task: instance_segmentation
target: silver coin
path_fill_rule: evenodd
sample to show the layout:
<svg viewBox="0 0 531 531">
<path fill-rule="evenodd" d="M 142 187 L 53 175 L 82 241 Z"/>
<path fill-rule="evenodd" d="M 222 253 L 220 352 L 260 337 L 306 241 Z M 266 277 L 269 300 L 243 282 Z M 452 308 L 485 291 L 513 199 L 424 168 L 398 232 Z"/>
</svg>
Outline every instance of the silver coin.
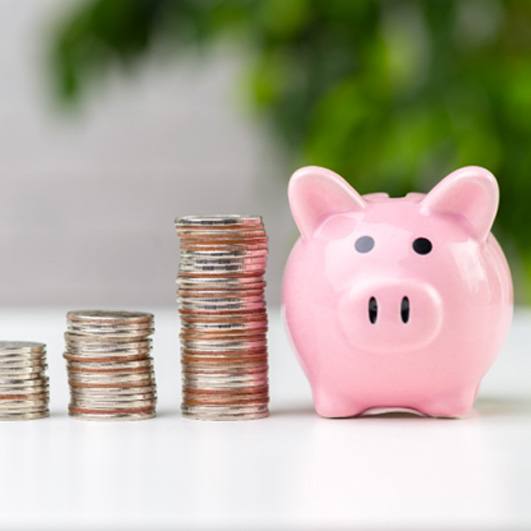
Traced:
<svg viewBox="0 0 531 531">
<path fill-rule="evenodd" d="M 195 292 L 191 295 L 187 292 L 177 291 L 177 300 L 187 303 L 200 303 L 204 302 L 208 303 L 217 302 L 231 302 L 233 303 L 242 301 L 246 302 L 257 301 L 265 302 L 264 292 L 250 291 L 246 293 L 236 292 L 238 291 L 228 292 L 213 291 Z"/>
<path fill-rule="evenodd" d="M 35 411 L 23 412 L 12 412 L 4 413 L 0 414 L 0 420 L 7 420 L 5 421 L 14 420 L 31 420 L 49 417 L 49 413 L 48 409 L 40 409 Z"/>
<path fill-rule="evenodd" d="M 182 414 L 185 416 L 201 420 L 238 420 L 263 418 L 269 416 L 269 411 L 267 405 L 257 407 L 239 408 L 192 406 L 188 406 L 182 405 Z"/>
<path fill-rule="evenodd" d="M 112 380 L 76 379 L 72 379 L 70 376 L 68 382 L 72 392 L 78 391 L 97 390 L 101 391 L 102 393 L 112 389 L 129 389 L 132 387 L 149 387 L 153 393 L 155 388 L 152 388 L 154 380 L 153 378 L 138 379 L 134 380 L 130 379 L 124 380 Z"/>
<path fill-rule="evenodd" d="M 258 239 L 267 241 L 267 236 L 261 226 L 252 226 L 246 227 L 242 226 L 224 227 L 216 227 L 212 226 L 198 227 L 186 226 L 188 227 L 177 227 L 176 231 L 180 238 L 188 243 L 191 241 L 204 240 L 211 242 L 215 242 L 221 239 L 240 240 L 249 240 Z"/>
<path fill-rule="evenodd" d="M 139 322 L 133 322 L 129 323 L 125 322 L 107 323 L 93 322 L 71 321 L 67 322 L 67 329 L 79 330 L 94 330 L 94 334 L 104 333 L 117 330 L 125 330 L 144 331 L 154 329 L 153 321 Z"/>
<path fill-rule="evenodd" d="M 205 226 L 203 225 L 212 226 L 243 225 L 249 225 L 253 226 L 257 225 L 262 226 L 263 224 L 262 217 L 257 215 L 226 214 L 228 215 L 190 215 L 176 218 L 174 223 L 178 226 L 188 226 L 192 225 Z"/>
<path fill-rule="evenodd" d="M 13 371 L 9 372 L 10 376 L 0 376 L 0 386 L 4 385 L 8 385 L 13 383 L 16 384 L 20 382 L 23 383 L 28 383 L 42 381 L 46 379 L 46 376 L 41 374 L 42 371 L 36 372 L 28 372 Z"/>
<path fill-rule="evenodd" d="M 256 276 L 263 275 L 266 266 L 265 262 L 258 262 L 236 261 L 224 263 L 203 261 L 200 263 L 196 263 L 189 261 L 183 261 L 179 263 L 178 273 L 181 278 L 187 278 L 191 277 L 198 278 L 207 278 L 212 277 L 221 278 L 227 276 L 235 278 L 243 276 Z"/>
<path fill-rule="evenodd" d="M 247 256 L 259 256 L 267 259 L 269 255 L 268 243 L 266 240 L 258 241 L 238 241 L 234 242 L 220 241 L 214 243 L 197 240 L 192 242 L 183 240 L 179 248 L 179 257 L 184 256 L 196 257 L 207 256 L 214 256 L 239 258 Z"/>
<path fill-rule="evenodd" d="M 69 333 L 73 335 L 74 334 L 88 338 L 94 339 L 96 337 L 102 337 L 106 341 L 113 338 L 120 339 L 126 338 L 139 339 L 147 337 L 153 333 L 154 329 L 139 330 L 131 329 L 127 330 L 123 329 L 110 329 L 107 331 L 99 331 L 84 329 L 69 329 Z"/>
<path fill-rule="evenodd" d="M 238 323 L 230 322 L 191 322 L 193 323 L 185 322 L 180 325 L 183 332 L 211 333 L 226 333 L 245 332 L 260 331 L 264 333 L 267 331 L 267 323 L 256 321 L 251 321 L 249 322 L 242 322 Z"/>
<path fill-rule="evenodd" d="M 111 325 L 120 323 L 127 324 L 151 322 L 153 321 L 153 314 L 144 312 L 113 310 L 77 310 L 67 312 L 67 320 L 71 322 L 77 321 Z"/>
<path fill-rule="evenodd" d="M 74 408 L 88 412 L 92 411 L 96 413 L 103 411 L 124 412 L 128 410 L 132 413 L 144 412 L 150 412 L 156 410 L 156 400 L 150 399 L 113 401 L 100 399 L 85 399 L 78 397 L 72 399 L 69 405 L 72 408 Z"/>
<path fill-rule="evenodd" d="M 122 409 L 130 406 L 130 404 L 140 402 L 145 403 L 145 407 L 149 406 L 154 408 L 156 407 L 157 399 L 156 395 L 140 396 L 136 397 L 132 395 L 125 397 L 120 397 L 114 398 L 106 396 L 95 396 L 73 395 L 71 398 L 71 404 L 89 409 L 92 405 L 104 407 L 113 407 L 116 409 Z"/>
<path fill-rule="evenodd" d="M 68 370 L 77 371 L 101 372 L 110 371 L 117 372 L 128 371 L 134 369 L 153 368 L 153 363 L 151 358 L 146 358 L 148 359 L 126 362 L 81 362 L 71 361 L 67 363 Z"/>
<path fill-rule="evenodd" d="M 180 260 L 188 260 L 195 263 L 195 262 L 204 260 L 206 261 L 237 262 L 249 260 L 257 260 L 262 261 L 267 259 L 269 253 L 266 247 L 248 249 L 242 246 L 240 248 L 233 250 L 227 250 L 223 245 L 215 249 L 198 248 L 194 249 L 186 248 L 180 250 Z"/>
<path fill-rule="evenodd" d="M 211 313 L 216 310 L 220 312 L 241 313 L 249 313 L 249 311 L 256 311 L 265 310 L 266 304 L 263 298 L 257 297 L 250 297 L 246 299 L 228 299 L 230 298 L 222 299 L 217 298 L 207 299 L 208 298 L 194 300 L 190 299 L 181 299 L 179 303 L 179 308 L 184 313 L 194 311 L 198 312 L 210 310 Z"/>
<path fill-rule="evenodd" d="M 107 420 L 111 421 L 112 420 L 145 420 L 153 418 L 156 416 L 156 412 L 131 414 L 127 413 L 110 413 L 104 412 L 96 414 L 80 413 L 69 411 L 70 416 L 85 420 L 95 420 L 100 421 Z"/>
<path fill-rule="evenodd" d="M 247 268 L 251 271 L 255 270 L 257 275 L 264 270 L 267 263 L 267 256 L 226 258 L 222 257 L 195 256 L 184 254 L 181 258 L 179 264 L 179 271 L 185 270 L 195 272 L 197 276 L 202 276 L 204 271 L 209 271 L 210 269 L 219 268 L 222 272 L 225 267 L 231 273 L 233 266 L 242 269 Z"/>
<path fill-rule="evenodd" d="M 6 353 L 12 353 L 33 352 L 38 354 L 44 352 L 47 346 L 43 343 L 24 341 L 0 341 L 0 356 L 2 356 Z"/>
<path fill-rule="evenodd" d="M 39 359 L 35 358 L 23 358 L 19 359 L 15 358 L 1 359 L 0 362 L 0 370 L 32 369 L 43 368 L 47 368 L 46 359 L 44 357 Z"/>
<path fill-rule="evenodd" d="M 133 397 L 129 397 L 117 400 L 113 400 L 106 397 L 93 397 L 73 396 L 71 399 L 70 406 L 88 410 L 92 409 L 97 410 L 103 409 L 110 410 L 139 409 L 139 408 L 156 410 L 157 401 L 156 397 L 149 397 L 134 399 Z"/>
<path fill-rule="evenodd" d="M 33 380 L 17 380 L 5 381 L 0 383 L 0 394 L 6 391 L 31 389 L 36 388 L 43 387 L 47 387 L 48 383 L 48 377 L 44 376 Z"/>
<path fill-rule="evenodd" d="M 0 390 L 0 401 L 8 401 L 11 399 L 28 399 L 40 397 L 49 397 L 49 386 L 40 386 L 42 387 L 29 388 L 24 388 L 4 389 Z"/>
<path fill-rule="evenodd" d="M 0 357 L 0 365 L 16 364 L 20 363 L 22 364 L 27 363 L 31 363 L 35 364 L 40 363 L 44 363 L 46 359 L 46 354 L 44 353 L 39 354 L 33 353 L 27 352 L 29 353 L 3 353 Z"/>
<path fill-rule="evenodd" d="M 141 347 L 134 347 L 128 348 L 122 344 L 118 345 L 114 348 L 108 345 L 102 345 L 98 347 L 97 345 L 92 345 L 89 347 L 81 345 L 80 346 L 76 346 L 70 343 L 66 343 L 66 349 L 71 355 L 87 357 L 124 357 L 134 355 L 143 355 L 148 356 L 151 351 L 151 346 Z"/>
<path fill-rule="evenodd" d="M 188 340 L 182 342 L 182 346 L 191 350 L 204 351 L 212 351 L 247 350 L 264 348 L 268 345 L 265 336 L 262 340 L 255 339 L 251 341 L 245 340 L 236 340 L 232 339 L 222 340 Z"/>
<path fill-rule="evenodd" d="M 255 387 L 257 392 L 267 391 L 267 384 L 268 386 L 267 378 L 253 382 L 243 381 L 245 382 L 239 382 L 235 380 L 225 379 L 221 379 L 217 381 L 205 381 L 202 379 L 198 379 L 192 378 L 189 374 L 183 379 L 183 383 L 186 385 L 187 391 L 191 390 L 208 391 L 219 391 L 223 390 L 225 391 L 245 389 L 251 393 Z"/>
<path fill-rule="evenodd" d="M 149 392 L 123 395 L 114 395 L 103 392 L 97 393 L 89 393 L 79 392 L 78 388 L 72 389 L 71 401 L 72 403 L 76 402 L 91 403 L 100 403 L 125 404 L 140 401 L 155 404 L 157 400 L 157 394 L 153 390 Z"/>
<path fill-rule="evenodd" d="M 108 395 L 107 393 L 93 394 L 79 393 L 75 391 L 72 395 L 72 401 L 81 402 L 101 402 L 117 404 L 139 401 L 146 401 L 155 403 L 157 399 L 157 395 L 153 392 L 147 393 L 132 394 L 124 395 Z"/>
<path fill-rule="evenodd" d="M 145 394 L 156 394 L 156 386 L 148 384 L 149 385 L 141 384 L 130 385 L 125 387 L 119 387 L 103 388 L 95 386 L 75 386 L 71 388 L 71 392 L 85 395 L 112 396 L 123 396 Z"/>
<path fill-rule="evenodd" d="M 209 256 L 196 256 L 185 254 L 181 257 L 180 264 L 180 270 L 184 269 L 183 265 L 190 268 L 196 268 L 199 273 L 203 267 L 212 268 L 217 267 L 222 268 L 233 266 L 243 268 L 247 267 L 262 271 L 265 267 L 267 262 L 267 257 L 262 255 L 258 256 L 227 257 Z"/>
<path fill-rule="evenodd" d="M 69 339 L 76 341 L 75 336 L 85 338 L 85 343 L 90 343 L 90 339 L 101 338 L 102 341 L 110 343 L 116 338 L 118 339 L 123 338 L 123 339 L 138 338 L 141 340 L 147 338 L 153 334 L 154 330 L 153 328 L 120 328 L 116 327 L 104 329 L 99 329 L 84 327 L 76 327 L 72 326 L 68 328 L 68 332 L 74 336 Z"/>
<path fill-rule="evenodd" d="M 73 383 L 125 383 L 129 382 L 134 383 L 141 381 L 150 381 L 154 379 L 154 375 L 153 371 L 149 371 L 123 374 L 121 373 L 87 373 L 76 371 L 71 371 L 69 374 L 69 380 Z"/>
<path fill-rule="evenodd" d="M 142 387 L 150 387 L 155 385 L 154 375 L 148 373 L 148 374 L 133 378 L 134 377 L 127 377 L 119 378 L 115 377 L 97 378 L 90 376 L 82 376 L 69 374 L 69 382 L 72 387 L 77 388 L 99 388 L 103 389 L 108 388 L 119 388 Z"/>
<path fill-rule="evenodd" d="M 99 335 L 89 336 L 82 334 L 74 333 L 66 331 L 64 335 L 66 341 L 76 345 L 85 346 L 88 348 L 98 346 L 102 348 L 107 347 L 117 348 L 121 346 L 124 348 L 131 348 L 135 346 L 144 347 L 148 345 L 151 345 L 152 341 L 150 337 L 142 337 L 134 340 L 126 337 L 122 338 L 112 338 L 102 337 Z"/>
<path fill-rule="evenodd" d="M 137 356 L 142 356 L 146 357 L 150 355 L 151 351 L 151 347 L 143 348 L 133 348 L 129 349 L 123 348 L 118 348 L 114 349 L 106 348 L 99 349 L 95 347 L 87 349 L 82 347 L 80 348 L 74 348 L 71 344 L 66 344 L 66 352 L 73 356 L 91 358 L 101 358 L 110 357 L 119 359 L 120 358 L 136 355 Z"/>
<path fill-rule="evenodd" d="M 25 411 L 39 409 L 44 409 L 48 407 L 48 397 L 43 397 L 40 399 L 29 400 L 24 400 L 0 401 L 0 412 L 6 412 Z"/>
<path fill-rule="evenodd" d="M 49 390 L 48 386 L 44 386 L 44 388 L 40 389 L 24 391 L 6 391 L 4 390 L 0 391 L 0 402 L 8 402 L 14 400 L 37 400 L 41 398 L 49 398 Z"/>
<path fill-rule="evenodd" d="M 193 263 L 210 262 L 229 263 L 247 261 L 258 261 L 263 262 L 267 259 L 268 253 L 267 249 L 264 248 L 260 249 L 249 250 L 241 249 L 233 251 L 228 251 L 224 249 L 214 250 L 181 250 L 180 255 L 180 259 L 192 262 Z"/>
<path fill-rule="evenodd" d="M 46 375 L 46 366 L 42 367 L 27 367 L 6 369 L 4 368 L 0 368 L 0 380 L 10 379 L 21 380 L 28 379 L 39 378 Z"/>
</svg>

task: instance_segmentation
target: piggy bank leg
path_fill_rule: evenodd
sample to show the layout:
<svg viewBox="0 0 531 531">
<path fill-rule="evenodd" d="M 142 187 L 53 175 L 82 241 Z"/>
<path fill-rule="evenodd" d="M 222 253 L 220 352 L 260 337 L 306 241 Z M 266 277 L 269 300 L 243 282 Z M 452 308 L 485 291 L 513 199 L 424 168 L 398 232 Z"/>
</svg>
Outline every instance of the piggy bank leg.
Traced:
<svg viewBox="0 0 531 531">
<path fill-rule="evenodd" d="M 473 409 L 477 388 L 474 388 L 437 397 L 430 397 L 416 408 L 420 412 L 430 417 L 459 418 L 469 416 Z"/>
<path fill-rule="evenodd" d="M 360 404 L 353 402 L 352 398 L 343 396 L 339 393 L 331 392 L 329 389 L 325 390 L 317 388 L 313 390 L 314 404 L 316 412 L 322 417 L 329 418 L 340 418 L 356 416 L 361 414 L 367 408 Z"/>
</svg>

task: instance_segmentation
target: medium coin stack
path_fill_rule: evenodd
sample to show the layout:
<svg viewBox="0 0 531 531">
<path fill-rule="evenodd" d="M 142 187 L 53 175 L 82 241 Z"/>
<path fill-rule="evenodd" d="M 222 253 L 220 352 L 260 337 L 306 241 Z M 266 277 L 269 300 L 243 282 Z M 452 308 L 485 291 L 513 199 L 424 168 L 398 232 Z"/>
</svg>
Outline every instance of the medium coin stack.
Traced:
<svg viewBox="0 0 531 531">
<path fill-rule="evenodd" d="M 93 419 L 145 419 L 155 416 L 156 400 L 156 390 L 151 351 L 151 336 L 154 330 L 152 314 L 139 312 L 117 311 L 83 310 L 68 312 L 67 317 L 67 330 L 65 334 L 67 367 L 71 394 L 69 409 L 69 415 Z"/>
<path fill-rule="evenodd" d="M 0 341 L 0 420 L 26 420 L 40 418 L 48 416 L 49 389 L 48 378 L 46 374 L 46 347 L 43 343 L 15 341 Z"/>
<path fill-rule="evenodd" d="M 261 217 L 230 215 L 226 216 L 190 216 L 176 219 L 177 234 L 180 238 L 180 259 L 177 287 L 181 325 L 181 354 L 183 378 L 183 396 L 182 411 L 185 416 L 212 420 L 253 419 L 268 416 L 268 375 L 266 335 L 267 329 L 267 316 L 264 295 L 265 282 L 264 277 L 268 251 L 267 238 Z"/>
</svg>

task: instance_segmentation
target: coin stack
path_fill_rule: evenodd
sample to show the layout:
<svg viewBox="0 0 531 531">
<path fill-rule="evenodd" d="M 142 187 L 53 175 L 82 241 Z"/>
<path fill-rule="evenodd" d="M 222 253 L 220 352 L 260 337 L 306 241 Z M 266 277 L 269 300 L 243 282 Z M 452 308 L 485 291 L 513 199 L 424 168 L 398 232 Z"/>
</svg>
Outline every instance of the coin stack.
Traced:
<svg viewBox="0 0 531 531">
<path fill-rule="evenodd" d="M 49 388 L 46 372 L 46 347 L 43 343 L 15 341 L 0 341 L 0 420 L 26 420 L 40 418 L 48 416 Z"/>
<path fill-rule="evenodd" d="M 180 238 L 180 261 L 177 282 L 177 292 L 181 322 L 181 354 L 183 378 L 183 394 L 182 413 L 189 417 L 214 420 L 251 419 L 268 416 L 267 316 L 264 295 L 265 282 L 264 277 L 268 251 L 267 238 L 261 217 L 230 215 L 226 216 L 187 216 L 176 220 L 177 233 Z"/>
<path fill-rule="evenodd" d="M 67 361 L 67 366 L 71 396 L 69 415 L 93 419 L 145 419 L 155 416 L 156 400 L 156 390 L 151 351 L 151 335 L 154 331 L 152 314 L 139 312 L 117 311 L 84 310 L 67 313 L 66 351 L 64 356 Z"/>
</svg>

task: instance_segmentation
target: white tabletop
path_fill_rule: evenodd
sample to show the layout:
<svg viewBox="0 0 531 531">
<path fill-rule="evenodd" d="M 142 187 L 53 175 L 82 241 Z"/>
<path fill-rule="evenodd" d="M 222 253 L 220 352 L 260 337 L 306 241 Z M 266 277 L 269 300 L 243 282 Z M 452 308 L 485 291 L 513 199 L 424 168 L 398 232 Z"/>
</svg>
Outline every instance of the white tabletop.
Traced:
<svg viewBox="0 0 531 531">
<path fill-rule="evenodd" d="M 474 416 L 464 420 L 439 420 L 397 415 L 339 420 L 320 419 L 313 411 L 309 389 L 287 341 L 278 312 L 270 312 L 271 418 L 243 422 L 202 422 L 182 418 L 179 413 L 180 390 L 177 311 L 170 309 L 155 311 L 157 329 L 154 352 L 159 398 L 157 419 L 133 422 L 95 422 L 69 418 L 66 414 L 68 394 L 62 347 L 65 310 L 5 310 L 0 311 L 2 339 L 40 340 L 48 343 L 52 417 L 44 420 L 0 423 L 0 529 L 206 529 L 281 528 L 285 529 L 380 528 L 406 529 L 531 528 L 531 357 L 528 352 L 531 341 L 531 313 L 517 311 L 510 339 L 497 363 L 485 379 Z"/>
</svg>

